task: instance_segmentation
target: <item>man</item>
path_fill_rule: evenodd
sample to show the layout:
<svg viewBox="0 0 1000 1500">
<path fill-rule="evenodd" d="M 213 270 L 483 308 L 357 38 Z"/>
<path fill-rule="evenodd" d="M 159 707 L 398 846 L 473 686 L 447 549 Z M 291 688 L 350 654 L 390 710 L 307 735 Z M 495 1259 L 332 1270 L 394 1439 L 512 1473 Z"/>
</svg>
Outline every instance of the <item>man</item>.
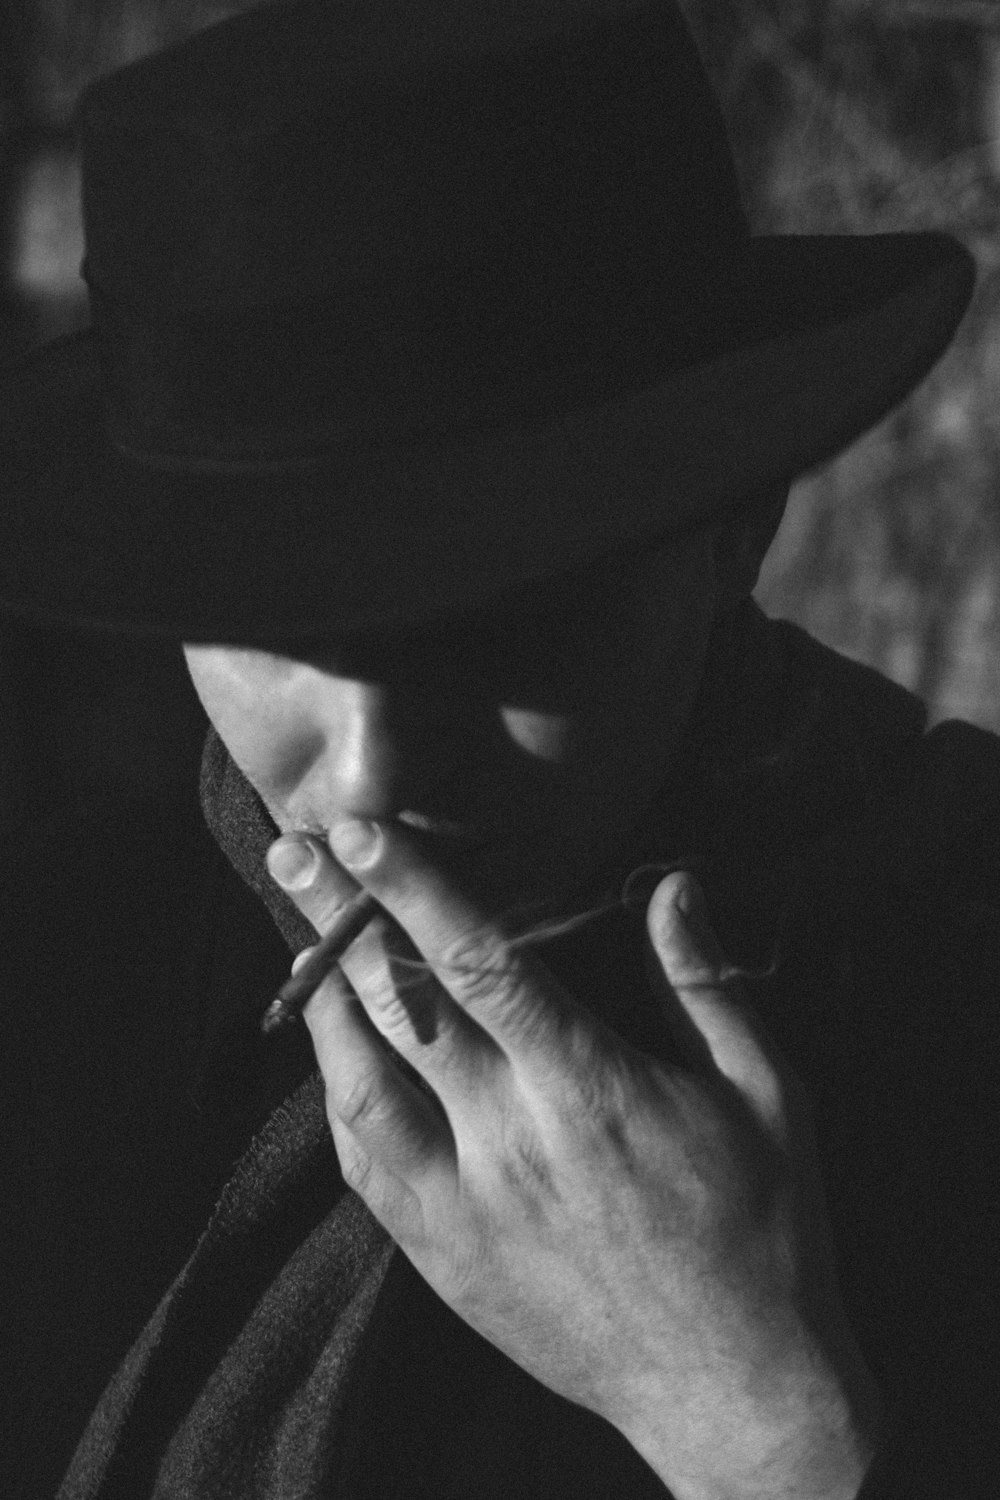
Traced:
<svg viewBox="0 0 1000 1500">
<path fill-rule="evenodd" d="M 997 1350 L 987 1243 L 995 1190 L 989 1058 L 996 955 L 997 746 L 956 725 L 927 739 L 914 699 L 756 613 L 748 598 L 790 479 L 872 423 L 928 369 L 953 332 L 971 291 L 968 256 L 944 236 L 752 241 L 745 230 L 721 124 L 684 25 L 668 6 L 343 8 L 302 0 L 235 19 L 93 87 L 80 111 L 92 332 L 44 350 L 6 393 L 3 599 L 12 610 L 179 641 L 209 721 L 200 800 L 223 861 L 179 813 L 146 832 L 104 808 L 19 867 L 9 889 L 12 986 L 31 968 L 39 1005 L 14 1005 L 15 1049 L 29 1059 L 19 1138 L 26 1362 L 19 1475 L 68 1497 L 595 1495 L 715 1497 L 990 1494 L 999 1475 L 988 1388 Z M 379 907 L 285 1039 L 264 1040 L 258 1020 L 287 964 L 257 896 L 300 961 L 361 886 Z M 57 927 L 40 940 L 25 911 L 49 879 Z"/>
</svg>

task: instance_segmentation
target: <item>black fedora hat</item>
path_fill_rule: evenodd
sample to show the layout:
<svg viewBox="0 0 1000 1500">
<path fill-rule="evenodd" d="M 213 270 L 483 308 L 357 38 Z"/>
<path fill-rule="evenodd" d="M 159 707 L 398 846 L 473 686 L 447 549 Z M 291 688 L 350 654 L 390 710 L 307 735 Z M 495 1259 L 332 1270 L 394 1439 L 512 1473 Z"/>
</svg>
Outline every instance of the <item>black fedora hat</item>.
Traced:
<svg viewBox="0 0 1000 1500">
<path fill-rule="evenodd" d="M 958 242 L 939 234 L 856 237 L 750 237 L 721 118 L 685 23 L 673 4 L 496 0 L 296 0 L 238 16 L 102 80 L 84 93 L 79 112 L 91 329 L 38 350 L 0 389 L 0 605 L 37 618 L 201 641 L 254 642 L 434 619 L 620 544 L 656 538 L 714 515 L 764 486 L 818 464 L 874 423 L 920 380 L 949 341 L 972 293 L 973 263 Z"/>
</svg>

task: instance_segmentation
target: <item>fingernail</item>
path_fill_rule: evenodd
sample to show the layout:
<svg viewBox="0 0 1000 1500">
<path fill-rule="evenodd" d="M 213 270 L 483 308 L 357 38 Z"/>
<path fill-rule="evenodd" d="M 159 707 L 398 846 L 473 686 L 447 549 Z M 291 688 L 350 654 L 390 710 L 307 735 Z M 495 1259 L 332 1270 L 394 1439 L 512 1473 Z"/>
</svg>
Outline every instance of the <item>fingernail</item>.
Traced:
<svg viewBox="0 0 1000 1500">
<path fill-rule="evenodd" d="M 704 891 L 696 879 L 689 877 L 675 894 L 674 905 L 690 938 L 707 958 L 720 963 L 724 962 L 722 952 Z"/>
<path fill-rule="evenodd" d="M 348 820 L 338 824 L 331 830 L 330 843 L 335 856 L 345 865 L 356 868 L 366 868 L 374 864 L 381 848 L 381 833 L 375 825 L 363 820 Z"/>
<path fill-rule="evenodd" d="M 277 841 L 267 852 L 266 862 L 271 875 L 281 887 L 287 890 L 302 890 L 311 883 L 318 865 L 318 859 L 316 851 L 310 842 L 299 838 L 288 838 Z"/>
<path fill-rule="evenodd" d="M 307 946 L 294 957 L 290 969 L 290 973 L 294 976 L 308 960 L 315 950 L 315 946 Z"/>
<path fill-rule="evenodd" d="M 704 927 L 706 920 L 706 911 L 704 897 L 699 885 L 692 879 L 687 879 L 679 886 L 674 897 L 674 905 L 684 921 L 691 929 L 698 930 Z"/>
</svg>

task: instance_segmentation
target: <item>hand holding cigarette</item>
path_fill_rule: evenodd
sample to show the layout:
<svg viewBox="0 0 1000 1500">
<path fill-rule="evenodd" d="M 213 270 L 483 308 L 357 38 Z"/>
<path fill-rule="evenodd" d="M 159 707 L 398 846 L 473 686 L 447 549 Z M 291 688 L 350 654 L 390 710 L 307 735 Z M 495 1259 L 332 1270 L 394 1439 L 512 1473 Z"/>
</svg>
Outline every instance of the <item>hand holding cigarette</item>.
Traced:
<svg viewBox="0 0 1000 1500">
<path fill-rule="evenodd" d="M 517 948 L 436 863 L 429 842 L 397 823 L 379 823 L 365 855 L 330 834 L 335 859 L 320 850 L 309 877 L 286 890 L 319 932 L 333 931 L 351 898 L 347 869 L 383 911 L 342 955 L 345 984 L 321 984 L 305 1014 L 326 1086 L 326 1107 L 343 1176 L 427 1281 L 451 1308 L 543 1384 L 610 1420 L 678 1496 L 695 1472 L 721 1493 L 818 1494 L 811 1476 L 834 1477 L 822 1494 L 856 1493 L 871 1453 L 878 1400 L 839 1303 L 825 1227 L 820 1181 L 804 1095 L 743 1000 L 691 875 L 673 872 L 654 891 L 646 921 L 663 988 L 648 1001 L 663 1006 L 685 1065 L 673 1067 L 628 1045 L 564 989 L 535 953 Z M 398 967 L 385 936 L 397 929 L 412 941 L 417 962 Z M 395 1061 L 398 1056 L 420 1077 L 424 1090 Z"/>
</svg>

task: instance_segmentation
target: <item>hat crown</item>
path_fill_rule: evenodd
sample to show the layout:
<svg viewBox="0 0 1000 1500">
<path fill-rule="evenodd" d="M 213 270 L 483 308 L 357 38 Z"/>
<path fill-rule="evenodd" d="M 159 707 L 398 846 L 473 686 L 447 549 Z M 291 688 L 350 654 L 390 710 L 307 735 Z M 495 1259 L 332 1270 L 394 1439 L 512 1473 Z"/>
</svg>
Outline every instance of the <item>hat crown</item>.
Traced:
<svg viewBox="0 0 1000 1500">
<path fill-rule="evenodd" d="M 491 4 L 448 31 L 437 9 L 339 6 L 326 0 L 301 0 L 239 16 L 105 79 L 86 92 L 80 110 L 87 279 L 104 359 L 110 428 L 120 444 L 140 453 L 254 460 L 392 427 L 409 433 L 440 421 L 453 427 L 500 410 L 520 381 L 541 371 L 608 364 L 608 344 L 656 325 L 663 348 L 673 306 L 681 326 L 720 318 L 727 260 L 748 235 L 722 121 L 685 22 L 666 0 L 621 8 L 593 5 L 567 22 L 553 1 L 528 20 L 518 6 Z"/>
<path fill-rule="evenodd" d="M 99 286 L 148 304 L 195 306 L 334 291 L 357 275 L 396 274 L 397 265 L 517 261 L 523 256 L 595 255 L 612 264 L 645 246 L 661 259 L 721 247 L 743 224 L 725 131 L 686 25 L 667 0 L 642 7 L 542 5 L 534 16 L 518 5 L 350 5 L 302 0 L 238 16 L 104 79 L 85 93 L 79 110 L 88 272 Z"/>
</svg>

